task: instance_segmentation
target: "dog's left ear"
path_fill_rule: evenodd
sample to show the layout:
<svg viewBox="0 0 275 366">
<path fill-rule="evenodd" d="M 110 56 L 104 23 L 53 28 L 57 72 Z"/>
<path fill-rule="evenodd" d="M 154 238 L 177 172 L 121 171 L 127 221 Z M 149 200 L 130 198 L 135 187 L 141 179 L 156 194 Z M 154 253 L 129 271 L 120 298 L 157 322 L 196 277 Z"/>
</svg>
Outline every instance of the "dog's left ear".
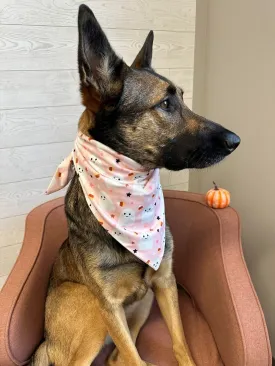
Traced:
<svg viewBox="0 0 275 366">
<path fill-rule="evenodd" d="M 78 62 L 80 78 L 80 90 L 82 94 L 82 101 L 85 106 L 94 113 L 98 112 L 102 106 L 115 105 L 120 97 L 123 88 L 124 78 L 126 73 L 129 68 L 120 57 L 118 57 L 112 48 L 105 34 L 99 24 L 92 11 L 84 4 L 79 6 L 78 23 L 79 38 L 78 53 Z"/>
<path fill-rule="evenodd" d="M 153 48 L 154 34 L 152 30 L 151 30 L 148 35 L 145 41 L 143 46 L 139 52 L 131 66 L 131 67 L 136 69 L 147 68 L 151 68 L 151 65 Z"/>
</svg>

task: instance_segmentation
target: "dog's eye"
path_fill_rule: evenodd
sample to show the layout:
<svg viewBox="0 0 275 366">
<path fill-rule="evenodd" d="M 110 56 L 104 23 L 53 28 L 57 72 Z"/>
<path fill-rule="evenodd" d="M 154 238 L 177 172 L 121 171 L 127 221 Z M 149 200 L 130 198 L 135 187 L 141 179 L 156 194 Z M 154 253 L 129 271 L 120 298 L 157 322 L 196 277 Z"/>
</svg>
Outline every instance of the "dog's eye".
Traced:
<svg viewBox="0 0 275 366">
<path fill-rule="evenodd" d="M 165 110 L 169 109 L 170 105 L 170 103 L 169 99 L 167 99 L 165 100 L 160 103 L 160 107 L 164 110 Z"/>
</svg>

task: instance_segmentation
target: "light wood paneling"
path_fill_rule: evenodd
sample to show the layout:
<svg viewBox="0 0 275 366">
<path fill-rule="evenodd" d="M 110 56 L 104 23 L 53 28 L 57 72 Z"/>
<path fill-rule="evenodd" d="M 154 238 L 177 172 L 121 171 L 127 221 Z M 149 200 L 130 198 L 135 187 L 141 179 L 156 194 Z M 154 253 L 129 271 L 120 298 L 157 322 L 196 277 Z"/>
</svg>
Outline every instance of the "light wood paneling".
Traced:
<svg viewBox="0 0 275 366">
<path fill-rule="evenodd" d="M 20 243 L 21 244 L 12 245 L 4 247 L 0 247 L 0 276 L 3 276 L 8 274 L 12 268 L 20 251 L 22 244 Z"/>
<path fill-rule="evenodd" d="M 151 29 L 161 30 L 166 29 L 176 31 L 189 31 L 194 32 L 195 28 L 195 16 L 196 0 L 175 0 L 168 2 L 157 0 L 92 0 L 88 1 L 82 0 L 1 0 L 0 5 L 0 24 L 46 25 L 50 26 L 54 25 L 59 26 L 76 26 L 78 7 L 83 2 L 92 9 L 104 28 Z"/>
<path fill-rule="evenodd" d="M 189 179 L 189 170 L 183 170 L 181 171 L 171 172 L 170 175 L 169 186 L 174 186 L 183 183 L 187 183 Z"/>
<path fill-rule="evenodd" d="M 160 176 L 162 187 L 165 188 L 169 185 L 170 177 L 170 171 L 167 171 L 169 170 L 162 168 L 164 169 L 160 169 Z"/>
<path fill-rule="evenodd" d="M 0 104 L 2 109 L 27 108 L 47 106 L 72 105 L 80 104 L 80 97 L 78 89 L 78 73 L 75 71 L 69 71 L 63 70 L 61 71 L 8 71 L 10 72 L 0 71 Z"/>
<path fill-rule="evenodd" d="M 20 216 L 16 216 L 3 219 L 0 219 L 0 247 L 17 244 L 22 242 L 24 234 L 25 223 L 26 215 L 22 215 Z"/>
<path fill-rule="evenodd" d="M 188 182 L 184 182 L 186 183 L 181 183 L 176 185 L 172 185 L 166 188 L 169 190 L 175 190 L 184 191 L 188 191 Z"/>
<path fill-rule="evenodd" d="M 45 27 L 0 26 L 1 43 L 0 44 L 0 70 L 43 70 L 66 69 L 77 69 L 77 28 L 63 27 Z M 194 51 L 194 33 L 181 33 L 162 31 L 156 31 L 154 43 L 154 67 L 159 68 L 180 68 L 193 67 Z M 148 32 L 143 30 L 131 30 L 107 29 L 106 33 L 112 45 L 119 55 L 122 55 L 127 64 L 131 64 L 147 36 Z"/>
<path fill-rule="evenodd" d="M 82 106 L 63 106 L 61 107 L 51 107 L 27 109 L 17 109 L 0 111 L 0 148 L 6 148 L 16 146 L 33 145 L 44 144 L 63 141 L 69 141 L 74 139 L 76 135 L 78 120 L 83 110 Z"/>
<path fill-rule="evenodd" d="M 5 276 L 1 276 L 0 279 L 0 291 L 1 289 L 4 285 L 8 276 L 7 275 Z"/>
<path fill-rule="evenodd" d="M 39 179 L 20 182 L 4 184 L 0 186 L 0 219 L 9 217 L 14 216 L 26 214 L 32 209 L 42 203 L 61 196 L 65 195 L 65 189 L 52 194 L 49 196 L 45 195 L 45 191 L 50 183 L 51 177 Z"/>
<path fill-rule="evenodd" d="M 177 172 L 169 171 L 165 169 L 161 169 L 160 173 L 161 177 L 161 181 L 163 188 L 171 189 L 169 188 L 172 186 L 178 186 L 179 184 L 188 183 L 189 177 L 189 171 L 187 170 L 179 171 Z"/>
<path fill-rule="evenodd" d="M 78 73 L 75 69 L 70 71 L 66 70 L 57 71 L 56 69 L 51 71 L 8 71 L 10 72 L 0 71 L 0 104 L 3 109 L 25 108 L 40 107 L 65 106 L 68 106 L 80 104 L 79 81 Z M 178 71 L 178 75 L 181 75 L 181 84 L 190 84 L 190 70 L 183 69 Z M 157 71 L 162 74 L 168 75 L 168 69 L 158 69 Z M 185 97 L 190 99 L 191 95 L 191 89 L 187 89 Z M 186 76 L 186 83 L 185 80 L 185 74 Z"/>
<path fill-rule="evenodd" d="M 4 172 L 6 173 L 0 175 L 0 189 L 2 184 L 34 179 L 48 177 L 54 174 L 58 164 L 70 153 L 73 147 L 73 141 L 65 142 L 28 146 L 3 149 L 0 149 L 0 171 Z"/>
</svg>

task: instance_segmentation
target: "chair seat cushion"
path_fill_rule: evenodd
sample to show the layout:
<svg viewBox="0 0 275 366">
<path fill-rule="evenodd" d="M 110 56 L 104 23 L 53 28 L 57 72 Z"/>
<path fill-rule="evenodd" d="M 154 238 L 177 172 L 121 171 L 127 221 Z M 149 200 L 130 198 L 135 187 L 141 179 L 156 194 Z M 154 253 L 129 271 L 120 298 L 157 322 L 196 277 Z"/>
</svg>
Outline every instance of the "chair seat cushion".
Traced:
<svg viewBox="0 0 275 366">
<path fill-rule="evenodd" d="M 183 323 L 187 341 L 195 362 L 197 366 L 221 366 L 223 363 L 218 352 L 216 344 L 210 329 L 202 314 L 201 314 L 188 294 L 183 289 L 179 289 L 179 299 L 180 311 Z M 161 315 L 160 311 L 156 302 L 154 302 L 150 315 L 146 323 L 140 333 L 137 342 L 137 347 L 142 359 L 155 365 L 160 366 L 179 366 L 173 354 L 172 343 L 167 327 Z"/>
</svg>

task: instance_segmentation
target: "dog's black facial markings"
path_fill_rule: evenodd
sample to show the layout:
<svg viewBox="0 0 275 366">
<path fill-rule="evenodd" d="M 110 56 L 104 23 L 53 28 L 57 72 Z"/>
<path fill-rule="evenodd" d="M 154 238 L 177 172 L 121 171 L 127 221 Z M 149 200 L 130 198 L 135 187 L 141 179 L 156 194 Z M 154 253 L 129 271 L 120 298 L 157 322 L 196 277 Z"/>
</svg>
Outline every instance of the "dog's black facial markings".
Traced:
<svg viewBox="0 0 275 366">
<path fill-rule="evenodd" d="M 177 90 L 175 86 L 170 84 L 167 88 L 167 92 L 168 94 L 172 94 L 172 95 L 176 94 Z"/>
</svg>

